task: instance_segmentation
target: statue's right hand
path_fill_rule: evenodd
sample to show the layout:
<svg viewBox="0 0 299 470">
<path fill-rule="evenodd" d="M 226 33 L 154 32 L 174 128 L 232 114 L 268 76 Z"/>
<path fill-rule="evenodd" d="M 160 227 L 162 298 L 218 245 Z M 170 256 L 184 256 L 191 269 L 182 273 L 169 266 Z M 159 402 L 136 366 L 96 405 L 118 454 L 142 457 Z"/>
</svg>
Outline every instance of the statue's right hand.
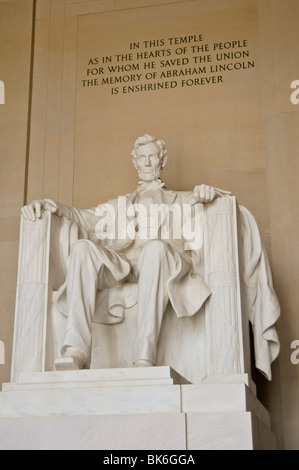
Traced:
<svg viewBox="0 0 299 470">
<path fill-rule="evenodd" d="M 35 219 L 41 218 L 42 215 L 44 211 L 48 210 L 54 214 L 57 210 L 57 206 L 56 204 L 53 200 L 49 199 L 42 199 L 38 200 L 34 200 L 31 204 L 22 207 L 21 212 L 24 218 L 28 220 L 35 221 L 37 220 Z"/>
</svg>

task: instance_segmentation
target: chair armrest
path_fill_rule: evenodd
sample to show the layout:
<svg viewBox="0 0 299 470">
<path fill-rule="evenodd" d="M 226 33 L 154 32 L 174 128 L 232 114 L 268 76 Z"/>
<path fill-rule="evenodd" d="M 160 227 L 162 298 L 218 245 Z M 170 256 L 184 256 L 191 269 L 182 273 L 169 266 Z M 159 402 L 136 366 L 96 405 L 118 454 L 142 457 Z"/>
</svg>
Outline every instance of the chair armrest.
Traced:
<svg viewBox="0 0 299 470">
<path fill-rule="evenodd" d="M 240 267 L 240 256 L 241 244 L 239 210 L 236 198 L 232 196 L 217 198 L 213 203 L 204 206 L 204 256 L 205 278 L 212 292 L 211 296 L 206 305 L 206 326 L 208 342 L 207 349 L 209 356 L 209 375 L 244 374 L 250 374 L 250 357 L 248 320 L 246 312 L 242 310 L 240 277 L 242 271 Z"/>
<path fill-rule="evenodd" d="M 14 331 L 12 362 L 11 381 L 16 381 L 19 372 L 42 371 L 46 370 L 46 355 L 48 312 L 49 300 L 52 294 L 52 289 L 56 289 L 63 280 L 63 271 L 59 253 L 59 234 L 61 226 L 61 219 L 47 211 L 40 218 L 34 222 L 25 219 L 21 215 L 19 252 Z"/>
</svg>

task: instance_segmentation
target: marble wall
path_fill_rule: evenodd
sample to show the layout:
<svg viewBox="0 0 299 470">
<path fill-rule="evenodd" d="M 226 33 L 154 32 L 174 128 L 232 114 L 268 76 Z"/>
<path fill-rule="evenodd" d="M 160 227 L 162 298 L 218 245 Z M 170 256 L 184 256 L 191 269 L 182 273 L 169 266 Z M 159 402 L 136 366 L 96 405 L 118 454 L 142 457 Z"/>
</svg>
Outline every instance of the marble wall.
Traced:
<svg viewBox="0 0 299 470">
<path fill-rule="evenodd" d="M 1 130 L 0 151 L 1 166 L 0 179 L 0 253 L 1 259 L 0 330 L 0 339 L 5 345 L 5 365 L 0 360 L 0 382 L 7 382 L 10 377 L 10 370 L 12 343 L 12 336 L 14 321 L 15 287 L 17 276 L 17 268 L 20 208 L 23 204 L 26 196 L 26 173 L 28 150 L 28 138 L 31 60 L 33 4 L 32 0 L 22 1 L 0 1 L 0 78 L 5 84 L 5 104 L 0 104 L 0 126 Z"/>
<path fill-rule="evenodd" d="M 298 206 L 296 199 L 294 179 L 298 176 L 298 155 L 299 151 L 298 136 L 299 106 L 291 103 L 290 95 L 293 90 L 290 87 L 292 81 L 298 79 L 299 73 L 298 53 L 295 46 L 299 39 L 298 21 L 299 15 L 299 1 L 278 2 L 274 1 L 259 2 L 261 49 L 263 63 L 261 82 L 264 122 L 265 159 L 267 174 L 267 187 L 269 206 L 270 253 L 275 286 L 282 306 L 282 314 L 278 330 L 281 342 L 281 351 L 279 359 L 275 365 L 278 379 L 271 385 L 264 385 L 263 392 L 269 407 L 278 410 L 272 415 L 275 425 L 282 420 L 281 437 L 286 449 L 299 449 L 299 416 L 298 383 L 299 365 L 291 363 L 290 356 L 293 351 L 290 347 L 292 341 L 299 338 L 298 306 L 299 302 L 297 285 L 299 280 L 297 243 L 298 237 Z M 281 395 L 281 418 L 279 414 L 279 391 Z"/>
<path fill-rule="evenodd" d="M 271 411 L 273 427 L 281 448 L 293 449 L 299 447 L 298 365 L 290 363 L 291 341 L 299 338 L 298 303 L 298 207 L 296 203 L 296 176 L 298 172 L 298 106 L 290 103 L 291 82 L 299 78 L 299 64 L 297 56 L 299 0 L 200 0 L 196 1 L 144 0 L 37 0 L 35 12 L 31 0 L 1 2 L 0 79 L 6 84 L 6 105 L 0 105 L 0 119 L 2 131 L 1 218 L 1 295 L 0 338 L 6 345 L 6 365 L 0 365 L 0 381 L 8 381 L 13 324 L 18 236 L 18 213 L 24 200 L 47 197 L 80 207 L 90 207 L 111 197 L 131 191 L 136 184 L 136 176 L 129 157 L 133 141 L 141 134 L 148 132 L 167 140 L 169 162 L 163 176 L 169 187 L 181 190 L 202 182 L 231 190 L 256 217 L 271 261 L 276 289 L 282 305 L 282 316 L 278 326 L 282 347 L 280 356 L 273 366 L 274 378 L 269 385 L 260 375 L 256 377 L 260 399 Z M 126 93 L 121 87 L 128 83 L 101 84 L 102 77 L 107 78 L 108 63 L 102 59 L 119 54 L 128 56 L 113 65 L 127 65 L 139 63 L 141 69 L 116 73 L 109 76 L 134 75 L 138 86 L 138 74 L 142 73 L 141 84 L 153 83 L 145 80 L 145 72 L 163 72 L 158 62 L 165 57 L 148 59 L 156 65 L 145 70 L 145 59 L 131 60 L 128 55 L 137 51 L 129 45 L 135 42 L 143 53 L 171 48 L 170 59 L 187 57 L 194 67 L 210 67 L 209 53 L 215 67 L 216 53 L 234 52 L 230 49 L 211 50 L 214 43 L 234 41 L 243 41 L 237 51 L 249 51 L 249 56 L 228 62 L 254 62 L 254 66 L 230 71 L 169 78 L 168 82 L 177 81 L 175 88 Z M 190 35 L 203 35 L 203 41 L 188 43 L 188 52 L 180 56 L 174 51 L 187 45 L 166 42 L 171 37 Z M 223 82 L 182 86 L 182 79 L 204 78 L 210 75 L 223 75 Z M 209 50 L 198 52 L 189 46 L 209 44 Z M 101 85 L 84 85 L 82 80 L 98 79 Z M 102 66 L 105 73 L 92 74 L 86 70 Z M 33 83 L 32 98 L 30 94 L 30 75 L 31 65 Z M 194 55 L 207 56 L 195 64 Z M 142 42 L 150 39 L 157 42 L 147 46 Z M 31 64 L 31 47 L 34 47 L 34 60 Z M 186 68 L 177 63 L 176 70 Z M 226 64 L 224 58 L 217 63 Z M 111 93 L 118 86 L 118 93 Z"/>
</svg>

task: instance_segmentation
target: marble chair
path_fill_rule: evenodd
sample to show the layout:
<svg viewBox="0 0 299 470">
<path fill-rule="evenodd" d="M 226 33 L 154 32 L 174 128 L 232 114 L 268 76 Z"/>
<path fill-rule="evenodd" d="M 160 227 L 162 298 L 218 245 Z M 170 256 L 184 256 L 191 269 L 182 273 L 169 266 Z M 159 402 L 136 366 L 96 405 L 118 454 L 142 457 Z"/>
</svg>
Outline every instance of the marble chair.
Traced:
<svg viewBox="0 0 299 470">
<path fill-rule="evenodd" d="M 264 333 L 259 330 L 264 329 L 269 336 L 262 340 L 266 341 L 268 349 L 258 360 L 265 375 L 270 379 L 271 373 L 270 364 L 279 352 L 273 346 L 277 342 L 274 325 L 279 311 L 261 328 L 261 321 L 252 320 L 248 306 L 248 295 L 243 277 L 245 257 L 241 223 L 241 212 L 235 197 L 230 196 L 217 199 L 211 204 L 203 205 L 203 244 L 200 255 L 203 263 L 203 272 L 212 294 L 198 313 L 188 318 L 178 318 L 169 304 L 165 314 L 158 344 L 158 365 L 169 365 L 191 383 L 219 380 L 224 377 L 229 381 L 229 377 L 240 378 L 240 382 L 250 380 L 250 369 L 249 319 L 255 324 L 253 329 L 257 336 Z M 47 211 L 39 221 L 33 222 L 21 218 L 19 257 L 11 382 L 17 382 L 19 372 L 48 371 L 53 370 L 54 361 L 59 354 L 59 348 L 65 320 L 60 316 L 55 307 L 55 296 L 64 279 L 64 272 L 62 260 L 64 247 L 61 237 L 65 221 Z M 137 320 L 137 310 L 136 305 L 126 311 L 124 320 L 120 323 L 113 325 L 94 323 L 92 333 L 93 337 L 91 369 L 132 367 L 132 356 Z M 272 292 L 271 276 L 268 283 Z M 137 285 L 128 288 L 137 289 Z M 272 303 L 269 309 L 273 312 Z M 259 344 L 258 337 L 255 345 Z"/>
</svg>

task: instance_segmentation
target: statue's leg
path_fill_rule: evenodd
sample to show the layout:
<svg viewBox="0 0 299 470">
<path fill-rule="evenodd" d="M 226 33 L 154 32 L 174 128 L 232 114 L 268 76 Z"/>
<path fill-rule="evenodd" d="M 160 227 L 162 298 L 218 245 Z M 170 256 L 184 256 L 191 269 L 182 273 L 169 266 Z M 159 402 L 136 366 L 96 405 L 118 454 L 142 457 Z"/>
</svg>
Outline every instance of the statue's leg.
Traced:
<svg viewBox="0 0 299 470">
<path fill-rule="evenodd" d="M 138 262 L 138 270 L 139 274 L 138 287 L 138 312 L 137 335 L 134 347 L 134 362 L 135 366 L 155 365 L 156 361 L 157 343 L 164 313 L 169 299 L 167 291 L 167 284 L 176 267 L 175 253 L 169 244 L 160 240 L 151 240 L 146 243 L 140 255 Z"/>
<path fill-rule="evenodd" d="M 75 363 L 76 368 L 89 368 L 91 357 L 91 324 L 95 309 L 95 303 L 97 290 L 103 288 L 111 287 L 115 285 L 129 273 L 124 268 L 125 263 L 129 266 L 124 260 L 120 260 L 117 254 L 99 246 L 97 246 L 86 240 L 81 240 L 74 245 L 68 261 L 67 272 L 67 323 L 61 353 L 62 358 L 72 358 Z M 57 368 L 57 362 L 63 364 L 63 361 L 56 361 Z"/>
</svg>

